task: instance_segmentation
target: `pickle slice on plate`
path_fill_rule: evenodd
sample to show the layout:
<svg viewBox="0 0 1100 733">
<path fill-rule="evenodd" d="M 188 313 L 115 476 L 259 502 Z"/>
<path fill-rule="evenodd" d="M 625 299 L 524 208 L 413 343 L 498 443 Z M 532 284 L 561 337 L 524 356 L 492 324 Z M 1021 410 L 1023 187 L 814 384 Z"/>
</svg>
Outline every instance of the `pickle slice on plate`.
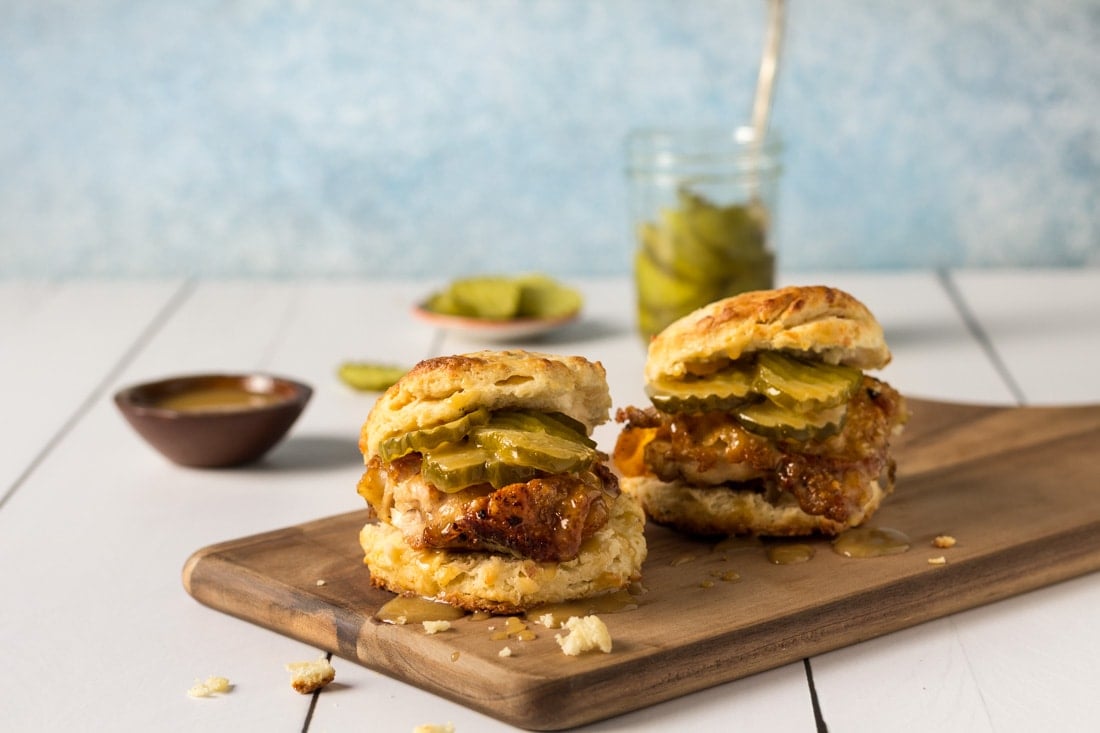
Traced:
<svg viewBox="0 0 1100 733">
<path fill-rule="evenodd" d="M 429 311 L 440 314 L 455 316 L 470 316 L 470 313 L 464 312 L 463 308 L 455 299 L 450 289 L 431 294 L 425 302 L 424 307 Z"/>
<path fill-rule="evenodd" d="M 427 310 L 438 314 L 502 321 L 524 318 L 546 319 L 563 318 L 577 313 L 582 305 L 582 298 L 579 292 L 562 284 L 550 277 L 539 272 L 515 277 L 491 275 L 473 276 L 452 281 L 446 289 L 433 293 L 423 305 Z"/>
<path fill-rule="evenodd" d="M 834 365 L 804 360 L 790 355 L 777 352 L 762 352 L 757 359 L 756 390 L 782 408 L 805 412 L 818 410 L 846 403 L 855 392 L 861 382 L 862 372 L 858 369 L 843 365 Z"/>
<path fill-rule="evenodd" d="M 451 295 L 463 314 L 491 320 L 505 320 L 515 317 L 519 308 L 521 289 L 520 285 L 512 279 L 501 277 L 475 277 L 455 281 L 451 287 Z"/>
<path fill-rule="evenodd" d="M 521 288 L 516 317 L 527 318 L 563 318 L 577 312 L 582 307 L 582 298 L 579 292 L 562 284 L 550 277 L 538 273 L 519 277 L 515 280 Z"/>
<path fill-rule="evenodd" d="M 836 434 L 842 429 L 847 409 L 846 404 L 811 412 L 802 412 L 786 409 L 768 401 L 763 401 L 746 406 L 737 411 L 737 417 L 746 430 L 774 439 L 787 439 L 800 440 L 823 439 Z"/>
<path fill-rule="evenodd" d="M 478 409 L 459 418 L 437 426 L 416 430 L 386 438 L 379 445 L 379 455 L 384 461 L 388 462 L 413 452 L 424 452 L 447 443 L 455 443 L 462 440 L 474 427 L 487 423 L 491 415 L 484 407 Z"/>
<path fill-rule="evenodd" d="M 754 370 L 748 365 L 738 365 L 715 373 L 707 377 L 682 380 L 660 379 L 646 386 L 646 392 L 654 406 L 665 412 L 680 412 L 731 411 L 753 400 Z"/>
</svg>

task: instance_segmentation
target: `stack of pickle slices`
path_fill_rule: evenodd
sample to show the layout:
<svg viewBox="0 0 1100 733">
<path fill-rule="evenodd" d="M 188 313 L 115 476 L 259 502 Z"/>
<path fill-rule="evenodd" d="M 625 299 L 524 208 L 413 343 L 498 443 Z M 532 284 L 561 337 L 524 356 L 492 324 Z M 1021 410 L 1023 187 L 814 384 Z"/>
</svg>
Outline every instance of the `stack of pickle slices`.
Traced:
<svg viewBox="0 0 1100 733">
<path fill-rule="evenodd" d="M 567 317 L 579 311 L 582 305 L 582 297 L 577 291 L 546 275 L 533 273 L 517 276 L 483 275 L 461 278 L 453 281 L 444 289 L 431 294 L 423 307 L 435 313 L 497 321 L 520 319 L 550 319 Z"/>
<path fill-rule="evenodd" d="M 776 439 L 810 440 L 827 438 L 843 428 L 847 404 L 861 383 L 863 373 L 858 369 L 843 365 L 833 365 L 782 352 L 761 352 L 721 365 L 712 365 L 701 374 L 690 375 L 683 380 L 659 380 L 647 386 L 647 393 L 655 406 L 666 413 L 720 411 L 733 414 L 747 430 Z"/>
<path fill-rule="evenodd" d="M 678 191 L 678 207 L 662 209 L 657 221 L 641 223 L 638 230 L 639 248 L 635 257 L 639 326 L 644 337 L 652 336 L 676 319 L 717 299 L 742 292 L 772 287 L 774 276 L 774 258 L 766 245 L 768 218 L 764 205 L 756 201 L 718 206 L 684 187 Z"/>
<path fill-rule="evenodd" d="M 580 471 L 589 468 L 597 459 L 596 444 L 587 434 L 582 424 L 563 414 L 520 410 L 490 411 L 480 408 L 447 423 L 390 437 L 382 441 L 379 452 L 381 458 L 388 462 L 414 452 L 422 454 L 421 473 L 426 480 L 442 491 L 455 492 L 472 485 L 487 483 L 498 489 L 512 483 L 528 481 L 540 475 Z"/>
</svg>

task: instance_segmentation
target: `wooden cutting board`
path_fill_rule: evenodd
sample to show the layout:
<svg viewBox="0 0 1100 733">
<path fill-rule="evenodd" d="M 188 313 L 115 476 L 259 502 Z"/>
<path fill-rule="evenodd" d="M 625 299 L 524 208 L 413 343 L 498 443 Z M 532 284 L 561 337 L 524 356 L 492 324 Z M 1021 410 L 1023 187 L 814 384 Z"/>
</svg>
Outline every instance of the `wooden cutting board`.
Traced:
<svg viewBox="0 0 1100 733">
<path fill-rule="evenodd" d="M 184 587 L 200 602 L 300 640 L 523 728 L 549 730 L 571 727 L 619 714 L 1056 582 L 1100 568 L 1100 405 L 1062 408 L 996 408 L 912 400 L 913 417 L 897 448 L 899 475 L 896 490 L 869 524 L 901 530 L 913 541 L 905 554 L 869 559 L 843 558 L 823 538 L 809 541 L 817 553 L 807 563 L 772 565 L 759 542 L 715 543 L 689 539 L 652 524 L 647 530 L 649 552 L 638 609 L 602 615 L 614 640 L 613 652 L 566 657 L 553 638 L 557 632 L 532 623 L 535 640 L 494 640 L 490 625 L 502 630 L 502 619 L 456 621 L 450 630 L 430 636 L 418 625 L 382 624 L 373 615 L 393 595 L 370 588 L 356 538 L 367 512 L 345 514 L 197 550 L 183 570 Z M 931 540 L 942 533 L 958 538 L 955 548 L 936 549 Z M 514 652 L 509 658 L 498 655 L 505 645 Z M 939 555 L 947 560 L 942 566 L 928 563 Z"/>
</svg>

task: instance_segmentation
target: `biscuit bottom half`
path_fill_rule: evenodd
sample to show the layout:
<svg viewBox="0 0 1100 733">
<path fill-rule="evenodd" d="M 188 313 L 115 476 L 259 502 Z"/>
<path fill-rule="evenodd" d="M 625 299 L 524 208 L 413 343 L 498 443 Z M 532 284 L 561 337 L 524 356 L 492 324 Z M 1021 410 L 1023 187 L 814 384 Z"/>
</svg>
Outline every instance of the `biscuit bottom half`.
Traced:
<svg viewBox="0 0 1100 733">
<path fill-rule="evenodd" d="M 588 597 L 625 588 L 640 576 L 647 549 L 644 535 L 645 517 L 642 508 L 634 498 L 624 493 L 615 498 L 608 523 L 584 542 L 577 558 L 562 562 L 541 562 L 494 553 L 439 550 L 418 550 L 407 545 L 400 531 L 390 525 L 372 522 L 364 525 L 359 537 L 373 585 L 401 594 L 435 599 L 469 610 L 504 614 L 517 613 L 534 606 Z"/>
<path fill-rule="evenodd" d="M 846 522 L 839 522 L 824 516 L 810 514 L 802 510 L 794 496 L 784 493 L 776 504 L 769 502 L 762 493 L 746 489 L 741 490 L 725 486 L 711 487 L 694 487 L 679 482 L 667 483 L 651 476 L 622 478 L 620 482 L 623 492 L 635 496 L 642 504 L 648 517 L 657 523 L 699 536 L 711 536 L 748 534 L 766 536 L 800 536 L 818 533 L 833 536 L 870 518 L 886 495 L 893 489 L 892 485 L 883 488 L 877 480 L 868 483 L 866 501 L 850 514 Z"/>
</svg>

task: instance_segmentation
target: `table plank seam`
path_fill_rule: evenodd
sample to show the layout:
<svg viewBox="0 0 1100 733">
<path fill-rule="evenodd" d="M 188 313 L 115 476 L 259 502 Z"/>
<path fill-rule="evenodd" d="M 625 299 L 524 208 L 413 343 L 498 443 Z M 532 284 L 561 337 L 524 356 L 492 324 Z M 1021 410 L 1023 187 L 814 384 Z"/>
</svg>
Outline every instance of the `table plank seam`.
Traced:
<svg viewBox="0 0 1100 733">
<path fill-rule="evenodd" d="M 810 657 L 803 659 L 804 668 L 806 679 L 808 684 L 815 725 L 816 733 L 828 733 L 828 727 L 824 718 L 816 688 L 814 683 Z"/>
<path fill-rule="evenodd" d="M 131 363 L 170 317 L 186 300 L 196 286 L 192 279 L 181 284 L 138 335 L 134 341 L 83 400 L 35 455 L 0 498 L 0 511 L 4 508 L 10 500 L 29 479 L 64 439 L 104 396 L 122 373 Z"/>
<path fill-rule="evenodd" d="M 976 340 L 998 374 L 1004 382 L 1019 406 L 1027 405 L 1027 400 L 1022 389 L 1008 368 L 1000 353 L 994 345 L 990 336 L 983 327 L 979 319 L 969 305 L 951 274 L 947 269 L 936 270 L 937 279 L 960 316 L 966 328 Z"/>
</svg>

